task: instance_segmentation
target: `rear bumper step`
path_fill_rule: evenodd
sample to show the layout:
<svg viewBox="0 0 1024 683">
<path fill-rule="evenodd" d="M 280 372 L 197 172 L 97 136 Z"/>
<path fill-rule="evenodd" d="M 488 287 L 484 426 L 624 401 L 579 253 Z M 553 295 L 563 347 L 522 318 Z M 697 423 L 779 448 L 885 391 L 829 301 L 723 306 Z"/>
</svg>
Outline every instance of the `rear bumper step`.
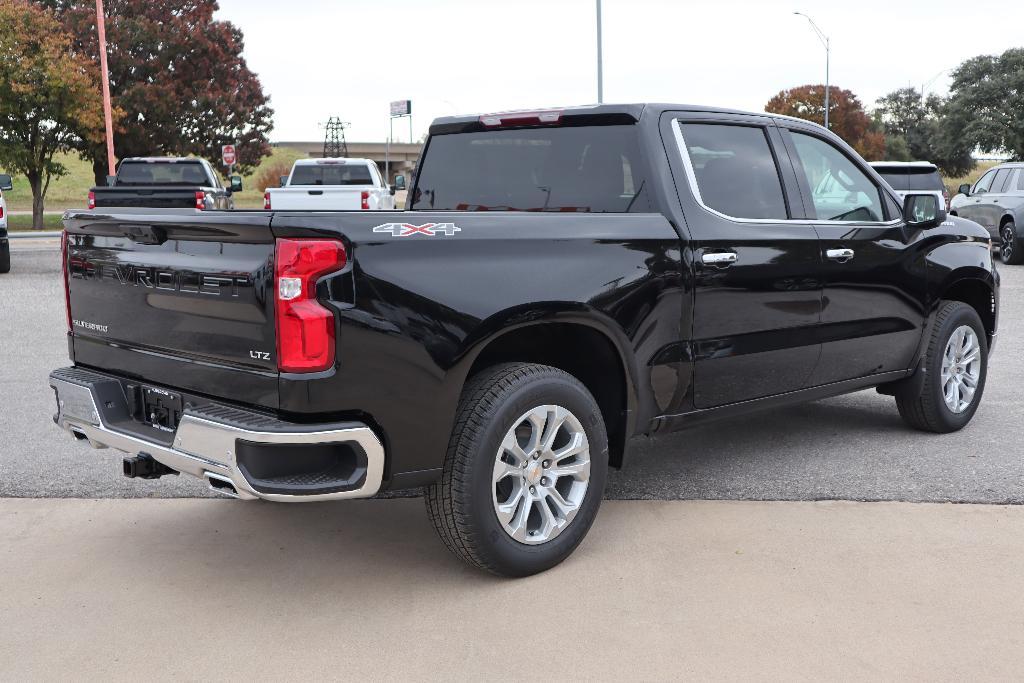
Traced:
<svg viewBox="0 0 1024 683">
<path fill-rule="evenodd" d="M 384 448 L 375 433 L 366 425 L 358 422 L 311 425 L 284 422 L 263 414 L 229 406 L 213 404 L 186 407 L 176 429 L 165 442 L 125 431 L 115 426 L 129 410 L 120 379 L 78 367 L 55 370 L 48 381 L 56 394 L 58 409 L 53 421 L 79 440 L 87 441 L 95 448 L 111 447 L 133 456 L 142 454 L 171 469 L 203 479 L 217 492 L 242 499 L 263 499 L 281 502 L 298 502 L 372 497 L 380 490 L 384 469 Z"/>
</svg>

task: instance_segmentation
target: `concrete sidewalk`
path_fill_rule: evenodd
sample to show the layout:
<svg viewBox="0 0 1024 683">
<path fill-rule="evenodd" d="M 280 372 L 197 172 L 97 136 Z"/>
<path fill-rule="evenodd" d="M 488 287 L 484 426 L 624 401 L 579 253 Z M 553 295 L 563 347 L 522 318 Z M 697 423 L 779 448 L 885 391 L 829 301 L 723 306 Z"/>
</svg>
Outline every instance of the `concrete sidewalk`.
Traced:
<svg viewBox="0 0 1024 683">
<path fill-rule="evenodd" d="M 1019 679 L 1024 662 L 1024 507 L 884 503 L 606 502 L 590 536 L 569 561 L 544 575 L 516 581 L 495 579 L 459 564 L 435 539 L 419 500 L 370 501 L 298 506 L 203 500 L 64 500 L 4 499 L 0 509 L 0 680 L 38 679 L 441 678 L 563 679 L 798 678 Z"/>
</svg>

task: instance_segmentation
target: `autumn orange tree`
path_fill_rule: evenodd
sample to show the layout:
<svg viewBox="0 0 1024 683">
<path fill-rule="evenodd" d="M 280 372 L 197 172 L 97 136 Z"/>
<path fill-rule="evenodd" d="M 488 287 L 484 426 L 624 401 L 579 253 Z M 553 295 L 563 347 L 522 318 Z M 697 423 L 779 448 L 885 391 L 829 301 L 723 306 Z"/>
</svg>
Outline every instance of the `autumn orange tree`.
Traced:
<svg viewBox="0 0 1024 683">
<path fill-rule="evenodd" d="M 839 136 L 867 160 L 879 160 L 885 156 L 885 135 L 873 129 L 872 122 L 856 95 L 849 90 L 832 86 L 829 91 L 829 129 Z M 823 85 L 804 85 L 781 91 L 769 100 L 765 108 L 767 112 L 791 116 L 811 121 L 823 125 L 825 109 L 824 98 L 825 89 Z"/>
<path fill-rule="evenodd" d="M 230 22 L 215 18 L 218 7 L 216 0 L 104 0 L 110 88 L 113 104 L 127 113 L 115 129 L 115 150 L 119 157 L 159 155 L 197 155 L 212 160 L 219 159 L 222 144 L 237 145 L 237 172 L 250 173 L 271 150 L 268 137 L 273 125 L 273 112 L 258 76 L 250 70 L 243 55 L 244 39 L 241 30 Z M 76 50 L 89 56 L 98 69 L 99 59 L 95 5 L 92 0 L 36 0 L 37 4 L 52 10 L 72 36 Z M 97 184 L 106 176 L 106 152 L 102 145 L 83 146 L 81 153 L 92 162 Z"/>
<path fill-rule="evenodd" d="M 9 172 L 22 173 L 27 177 L 32 193 L 33 228 L 42 228 L 44 199 L 52 177 L 64 175 L 67 170 L 54 158 L 58 152 L 69 151 L 83 140 L 102 140 L 102 113 L 97 76 L 90 61 L 72 53 L 70 38 L 51 14 L 25 0 L 3 0 L 0 4 L 0 164 Z"/>
</svg>

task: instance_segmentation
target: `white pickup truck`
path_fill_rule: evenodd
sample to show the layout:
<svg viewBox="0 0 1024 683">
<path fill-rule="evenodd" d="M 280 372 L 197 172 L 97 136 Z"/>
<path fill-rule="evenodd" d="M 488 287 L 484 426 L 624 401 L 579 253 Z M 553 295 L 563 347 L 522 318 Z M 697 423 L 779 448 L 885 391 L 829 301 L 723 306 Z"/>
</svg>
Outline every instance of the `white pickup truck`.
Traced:
<svg viewBox="0 0 1024 683">
<path fill-rule="evenodd" d="M 375 162 L 369 159 L 351 158 L 298 159 L 293 166 L 290 175 L 281 179 L 281 188 L 267 188 L 264 195 L 264 210 L 395 210 L 394 191 L 403 187 L 389 187 L 385 182 Z M 404 186 L 404 178 L 398 178 L 398 185 Z"/>
</svg>

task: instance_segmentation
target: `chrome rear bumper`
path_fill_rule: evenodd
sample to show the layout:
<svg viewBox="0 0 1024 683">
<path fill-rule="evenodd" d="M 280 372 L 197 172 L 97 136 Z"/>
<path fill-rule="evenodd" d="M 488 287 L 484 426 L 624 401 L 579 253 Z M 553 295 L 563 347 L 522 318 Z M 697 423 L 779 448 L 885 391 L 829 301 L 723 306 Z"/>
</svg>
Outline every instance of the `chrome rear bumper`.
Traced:
<svg viewBox="0 0 1024 683">
<path fill-rule="evenodd" d="M 380 490 L 384 468 L 384 448 L 375 433 L 363 423 L 319 425 L 294 424 L 227 406 L 213 404 L 196 408 L 187 408 L 167 444 L 128 433 L 111 425 L 111 417 L 126 413 L 127 400 L 116 379 L 81 368 L 66 368 L 52 372 L 49 381 L 56 394 L 58 409 L 54 422 L 80 440 L 88 441 L 94 448 L 114 448 L 130 455 L 146 454 L 173 470 L 205 479 L 213 490 L 243 499 L 262 499 L 281 502 L 301 502 L 372 497 Z M 327 483 L 325 492 L 318 492 L 315 486 L 301 493 L 275 493 L 264 490 L 240 468 L 237 455 L 240 440 L 248 448 L 265 448 L 270 453 L 275 446 L 285 449 L 313 444 L 335 445 L 365 454 L 365 474 L 359 469 L 351 487 L 336 491 Z"/>
</svg>

